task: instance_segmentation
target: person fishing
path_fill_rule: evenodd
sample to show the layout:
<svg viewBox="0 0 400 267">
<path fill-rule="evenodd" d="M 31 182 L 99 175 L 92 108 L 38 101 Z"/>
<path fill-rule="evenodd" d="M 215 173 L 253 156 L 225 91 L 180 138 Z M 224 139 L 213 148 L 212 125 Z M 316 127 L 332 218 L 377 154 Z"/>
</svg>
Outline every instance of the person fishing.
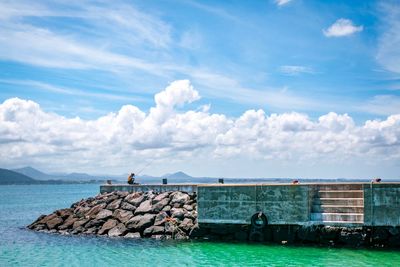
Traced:
<svg viewBox="0 0 400 267">
<path fill-rule="evenodd" d="M 134 184 L 135 182 L 135 175 L 136 174 L 132 173 L 128 176 L 127 180 L 128 184 Z"/>
</svg>

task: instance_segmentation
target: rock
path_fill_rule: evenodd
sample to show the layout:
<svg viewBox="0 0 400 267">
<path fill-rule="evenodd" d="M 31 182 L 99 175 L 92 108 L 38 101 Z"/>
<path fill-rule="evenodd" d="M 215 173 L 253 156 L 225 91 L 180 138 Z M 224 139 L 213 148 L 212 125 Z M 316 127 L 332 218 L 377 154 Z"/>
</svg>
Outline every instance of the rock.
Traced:
<svg viewBox="0 0 400 267">
<path fill-rule="evenodd" d="M 176 222 L 171 221 L 167 221 L 166 223 L 165 221 L 165 227 L 164 227 L 166 235 L 167 234 L 169 234 L 174 235 L 178 230 L 178 226 L 177 228 Z"/>
<path fill-rule="evenodd" d="M 82 226 L 86 224 L 89 220 L 87 219 L 82 219 L 74 222 L 72 228 L 74 229 L 76 229 L 80 227 L 84 228 Z"/>
<path fill-rule="evenodd" d="M 172 208 L 170 212 L 171 212 L 171 217 L 180 219 L 180 220 L 184 218 L 184 214 L 185 214 L 182 208 Z"/>
<path fill-rule="evenodd" d="M 119 198 L 117 194 L 110 193 L 110 195 L 105 198 L 105 202 L 108 204 L 109 204 L 115 200 Z"/>
<path fill-rule="evenodd" d="M 95 220 L 90 220 L 85 226 L 86 230 L 88 228 L 95 227 L 99 227 L 103 225 L 105 221 L 106 220 L 97 219 L 93 219 Z"/>
<path fill-rule="evenodd" d="M 115 210 L 119 208 L 121 203 L 122 199 L 116 199 L 107 206 L 107 209 L 111 210 Z"/>
<path fill-rule="evenodd" d="M 98 229 L 96 227 L 88 228 L 86 226 L 86 230 L 82 233 L 90 235 L 95 234 L 96 234 Z"/>
<path fill-rule="evenodd" d="M 133 194 L 129 194 L 126 198 L 125 196 L 125 201 L 137 207 L 138 206 L 142 203 L 145 198 L 142 194 L 138 193 L 131 193 Z"/>
<path fill-rule="evenodd" d="M 113 219 L 110 219 L 108 220 L 104 223 L 102 227 L 99 231 L 98 233 L 99 235 L 106 234 L 108 231 L 109 230 L 113 228 L 118 224 L 117 220 Z"/>
<path fill-rule="evenodd" d="M 133 205 L 127 202 L 122 202 L 121 206 L 120 208 L 124 210 L 128 210 L 134 212 L 136 210 L 136 206 Z"/>
<path fill-rule="evenodd" d="M 117 194 L 119 197 L 120 198 L 125 198 L 129 193 L 125 191 L 118 191 Z"/>
<path fill-rule="evenodd" d="M 108 218 L 112 216 L 113 212 L 109 210 L 105 209 L 101 211 L 100 211 L 95 218 L 99 220 L 103 220 Z"/>
<path fill-rule="evenodd" d="M 58 217 L 59 216 L 55 213 L 52 213 L 52 214 L 45 216 L 40 220 L 37 221 L 38 224 L 47 224 L 47 222 L 53 219 Z"/>
<path fill-rule="evenodd" d="M 99 204 L 90 209 L 86 214 L 87 217 L 91 218 L 95 218 L 98 213 L 106 207 L 106 203 L 101 203 L 103 204 Z"/>
<path fill-rule="evenodd" d="M 131 230 L 133 230 L 141 232 L 146 228 L 152 225 L 156 216 L 155 214 L 146 214 L 142 215 L 139 215 L 132 218 L 126 223 L 126 227 Z"/>
<path fill-rule="evenodd" d="M 151 200 L 147 200 L 143 202 L 142 202 L 139 207 L 135 210 L 135 217 L 136 215 L 145 214 L 151 212 L 152 210 Z"/>
<path fill-rule="evenodd" d="M 112 237 L 121 236 L 126 235 L 124 234 L 128 231 L 127 230 L 124 224 L 122 223 L 119 224 L 110 230 L 109 229 L 108 236 Z"/>
<path fill-rule="evenodd" d="M 178 191 L 171 194 L 171 205 L 174 205 L 176 203 L 182 204 L 182 205 L 186 203 L 186 202 L 190 200 L 190 198 L 188 194 Z"/>
<path fill-rule="evenodd" d="M 78 226 L 80 227 L 74 228 L 74 230 L 70 233 L 74 235 L 82 233 L 85 229 L 83 226 Z"/>
<path fill-rule="evenodd" d="M 71 216 L 69 217 L 65 220 L 63 224 L 58 227 L 60 230 L 64 230 L 72 227 L 72 226 L 78 219 L 78 218 Z"/>
<path fill-rule="evenodd" d="M 122 223 L 126 223 L 129 219 L 133 217 L 133 213 L 131 211 L 121 210 L 123 209 L 118 209 L 114 211 L 113 216 L 114 218 L 119 220 Z"/>
<path fill-rule="evenodd" d="M 171 208 L 172 207 L 168 205 L 166 206 L 161 210 L 166 212 L 169 213 L 170 213 Z"/>
<path fill-rule="evenodd" d="M 180 232 L 179 232 L 174 235 L 174 239 L 179 240 L 187 240 L 188 238 L 189 237 L 184 234 Z"/>
<path fill-rule="evenodd" d="M 197 217 L 197 212 L 195 211 L 191 211 L 189 212 L 185 212 L 184 214 L 184 218 L 188 218 L 192 220 L 195 220 Z"/>
<path fill-rule="evenodd" d="M 62 209 L 57 211 L 57 215 L 63 219 L 64 220 L 69 217 L 69 216 L 73 214 L 73 209 L 69 209 L 69 208 L 67 209 Z"/>
<path fill-rule="evenodd" d="M 55 228 L 63 223 L 63 221 L 61 217 L 56 217 L 52 219 L 47 221 L 46 224 L 49 230 L 50 229 L 55 229 Z"/>
<path fill-rule="evenodd" d="M 156 196 L 156 194 L 152 191 L 146 191 L 148 192 L 144 193 L 144 196 L 146 200 L 150 200 L 152 201 Z"/>
<path fill-rule="evenodd" d="M 130 232 L 130 233 L 125 234 L 125 236 L 123 237 L 128 238 L 141 238 L 140 234 L 139 232 L 135 232 L 135 233 Z"/>
<path fill-rule="evenodd" d="M 179 228 L 181 228 L 183 230 L 187 233 L 189 233 L 191 229 L 194 225 L 192 220 L 187 218 L 186 218 L 180 223 Z"/>
<path fill-rule="evenodd" d="M 154 205 L 153 204 L 152 208 L 155 213 L 157 213 L 164 209 L 163 208 L 167 206 L 170 200 L 168 199 L 170 198 L 165 198 L 159 201 Z"/>
<path fill-rule="evenodd" d="M 143 235 L 146 237 L 154 235 L 159 235 L 164 234 L 164 227 L 162 226 L 151 226 L 147 228 L 143 231 Z"/>
<path fill-rule="evenodd" d="M 168 214 L 167 213 L 162 211 L 161 213 L 160 211 L 160 213 L 156 215 L 154 223 L 155 227 L 156 226 L 164 225 L 165 221 L 165 220 L 168 216 Z"/>
<path fill-rule="evenodd" d="M 192 211 L 193 209 L 194 208 L 190 205 L 185 205 L 182 207 L 188 211 Z"/>
<path fill-rule="evenodd" d="M 168 199 L 170 194 L 170 192 L 165 192 L 163 193 L 162 193 L 154 197 L 154 200 L 153 198 L 152 203 L 153 205 L 164 199 Z"/>
</svg>

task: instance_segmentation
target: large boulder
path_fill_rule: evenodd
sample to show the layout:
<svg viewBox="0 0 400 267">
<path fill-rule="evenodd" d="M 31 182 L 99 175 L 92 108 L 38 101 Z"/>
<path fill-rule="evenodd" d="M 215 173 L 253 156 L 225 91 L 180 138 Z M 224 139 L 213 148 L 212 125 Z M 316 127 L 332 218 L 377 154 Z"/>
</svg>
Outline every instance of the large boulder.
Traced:
<svg viewBox="0 0 400 267">
<path fill-rule="evenodd" d="M 186 193 L 185 193 L 178 191 L 171 194 L 171 205 L 178 204 L 183 205 L 190 200 L 190 196 Z"/>
<path fill-rule="evenodd" d="M 151 212 L 152 210 L 151 200 L 147 200 L 143 202 L 142 202 L 138 208 L 136 209 L 134 214 L 136 215 L 145 214 Z"/>
<path fill-rule="evenodd" d="M 159 201 L 155 204 L 152 207 L 153 211 L 156 213 L 160 212 L 164 207 L 168 205 L 170 200 L 168 199 L 170 198 L 165 198 Z"/>
<path fill-rule="evenodd" d="M 136 232 L 141 232 L 146 228 L 152 225 L 156 216 L 155 214 L 145 214 L 143 215 L 138 215 L 132 218 L 126 223 L 126 227 L 131 230 L 138 231 Z"/>
<path fill-rule="evenodd" d="M 117 199 L 113 201 L 107 206 L 107 209 L 111 210 L 115 210 L 119 208 L 121 203 L 122 199 Z"/>
<path fill-rule="evenodd" d="M 183 230 L 187 233 L 189 233 L 192 228 L 193 228 L 194 224 L 192 220 L 188 218 L 186 218 L 180 223 L 179 228 Z"/>
<path fill-rule="evenodd" d="M 61 217 L 55 217 L 52 219 L 47 221 L 46 224 L 49 230 L 50 229 L 55 229 L 55 228 L 63 223 L 63 221 Z"/>
<path fill-rule="evenodd" d="M 145 198 L 141 193 L 137 193 L 137 192 L 127 195 L 124 200 L 129 203 L 137 207 L 138 206 L 142 203 Z"/>
<path fill-rule="evenodd" d="M 85 228 L 99 227 L 103 225 L 105 221 L 105 220 L 94 219 L 94 220 L 89 221 L 85 226 Z"/>
<path fill-rule="evenodd" d="M 136 238 L 141 238 L 141 236 L 139 232 L 136 232 L 132 233 L 134 232 L 130 232 L 124 235 L 125 238 L 133 238 L 138 239 Z"/>
<path fill-rule="evenodd" d="M 74 222 L 72 228 L 75 229 L 80 228 L 78 227 L 82 227 L 90 220 L 86 219 L 81 219 L 79 220 Z"/>
<path fill-rule="evenodd" d="M 112 216 L 113 212 L 110 210 L 105 209 L 101 211 L 97 214 L 96 219 L 100 220 L 104 220 Z"/>
<path fill-rule="evenodd" d="M 156 215 L 154 223 L 155 226 L 159 226 L 164 225 L 165 222 L 167 217 L 168 217 L 168 214 L 167 213 L 162 211 L 161 213 L 160 211 L 160 213 Z"/>
<path fill-rule="evenodd" d="M 118 221 L 114 219 L 110 219 L 104 223 L 102 227 L 99 231 L 98 234 L 101 235 L 105 234 L 111 229 L 115 227 L 118 223 Z"/>
<path fill-rule="evenodd" d="M 72 227 L 72 226 L 78 219 L 78 218 L 71 216 L 69 217 L 65 220 L 63 224 L 58 227 L 60 230 L 64 230 Z"/>
<path fill-rule="evenodd" d="M 99 204 L 91 208 L 86 214 L 87 217 L 91 218 L 95 218 L 98 213 L 106 207 L 106 203 L 103 203 Z"/>
<path fill-rule="evenodd" d="M 124 234 L 128 231 L 127 230 L 124 224 L 122 223 L 119 224 L 113 228 L 109 230 L 108 235 L 108 236 L 113 237 L 121 236 L 126 235 Z"/>
<path fill-rule="evenodd" d="M 172 218 L 176 218 L 182 220 L 184 217 L 185 213 L 183 209 L 181 208 L 172 208 L 170 212 Z"/>
<path fill-rule="evenodd" d="M 153 198 L 152 203 L 153 205 L 164 199 L 168 199 L 170 194 L 170 192 L 165 192 L 163 193 L 162 193 L 154 197 L 154 200 Z"/>
<path fill-rule="evenodd" d="M 146 237 L 154 235 L 159 235 L 164 234 L 164 227 L 162 226 L 153 226 L 155 225 L 151 226 L 147 228 L 143 231 L 143 235 Z"/>
<path fill-rule="evenodd" d="M 121 203 L 121 205 L 120 209 L 126 210 L 134 212 L 136 210 L 136 206 L 133 205 L 129 203 L 124 201 L 124 202 Z"/>
<path fill-rule="evenodd" d="M 123 210 L 121 209 L 116 209 L 113 214 L 113 218 L 117 219 L 122 223 L 126 223 L 129 219 L 133 217 L 133 213 L 130 211 Z"/>
<path fill-rule="evenodd" d="M 64 220 L 69 217 L 69 216 L 73 214 L 73 209 L 67 208 L 68 209 L 63 209 L 59 210 L 56 212 L 58 216 L 62 218 Z"/>
</svg>

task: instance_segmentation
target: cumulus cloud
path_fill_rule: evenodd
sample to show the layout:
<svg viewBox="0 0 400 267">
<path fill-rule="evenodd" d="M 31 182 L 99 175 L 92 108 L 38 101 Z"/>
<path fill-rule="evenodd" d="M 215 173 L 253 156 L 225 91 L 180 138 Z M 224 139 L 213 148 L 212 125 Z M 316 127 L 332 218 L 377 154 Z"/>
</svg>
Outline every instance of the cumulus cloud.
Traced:
<svg viewBox="0 0 400 267">
<path fill-rule="evenodd" d="M 340 18 L 327 29 L 323 30 L 324 35 L 328 37 L 341 37 L 351 35 L 357 32 L 361 32 L 363 30 L 363 26 L 358 26 L 354 25 L 352 21 L 348 19 Z"/>
<path fill-rule="evenodd" d="M 129 166 L 134 160 L 154 158 L 166 163 L 175 160 L 197 159 L 202 155 L 211 158 L 228 160 L 239 156 L 257 160 L 310 161 L 320 161 L 326 159 L 342 160 L 352 158 L 364 159 L 368 157 L 379 162 L 387 160 L 398 161 L 400 157 L 400 114 L 390 116 L 383 120 L 369 120 L 358 126 L 348 114 L 328 113 L 315 120 L 302 113 L 267 114 L 262 110 L 248 110 L 238 117 L 229 117 L 223 114 L 210 113 L 209 108 L 197 108 L 185 111 L 177 108 L 200 99 L 199 94 L 187 79 L 173 82 L 155 96 L 155 105 L 147 112 L 132 105 L 124 105 L 118 112 L 109 114 L 94 120 L 85 120 L 78 118 L 69 118 L 44 111 L 36 102 L 15 98 L 9 99 L 0 104 L 0 165 L 5 166 L 28 164 L 44 166 L 50 162 L 52 167 L 64 169 L 83 169 L 88 166 L 105 169 Z"/>
</svg>

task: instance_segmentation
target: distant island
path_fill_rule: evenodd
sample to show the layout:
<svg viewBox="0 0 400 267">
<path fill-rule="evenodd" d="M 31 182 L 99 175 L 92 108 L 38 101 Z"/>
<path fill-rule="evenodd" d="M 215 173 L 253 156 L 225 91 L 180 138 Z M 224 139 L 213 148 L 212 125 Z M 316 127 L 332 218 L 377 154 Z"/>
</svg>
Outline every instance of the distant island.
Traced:
<svg viewBox="0 0 400 267">
<path fill-rule="evenodd" d="M 71 173 L 66 173 L 48 174 L 31 167 L 25 167 L 11 170 L 8 169 L 0 168 L 0 185 L 21 184 L 77 184 L 96 183 L 96 184 L 105 183 L 108 179 L 113 183 L 126 183 L 127 174 L 115 175 L 92 175 L 84 173 L 79 173 L 75 172 Z M 293 178 L 255 178 L 247 177 L 241 178 L 207 177 L 193 177 L 181 171 L 173 173 L 168 173 L 161 176 L 140 175 L 136 177 L 136 182 L 144 184 L 158 184 L 162 182 L 162 179 L 167 179 L 168 183 L 192 183 L 196 184 L 213 183 L 218 183 L 220 178 L 226 183 L 232 183 L 236 184 L 245 183 L 289 183 L 293 181 Z M 322 178 L 299 178 L 297 179 L 300 183 L 327 182 L 370 182 L 372 178 L 360 178 L 356 179 L 352 178 L 338 178 L 334 179 Z M 395 181 L 400 181 L 399 177 L 398 179 L 385 179 L 384 181 L 394 182 Z"/>
</svg>

